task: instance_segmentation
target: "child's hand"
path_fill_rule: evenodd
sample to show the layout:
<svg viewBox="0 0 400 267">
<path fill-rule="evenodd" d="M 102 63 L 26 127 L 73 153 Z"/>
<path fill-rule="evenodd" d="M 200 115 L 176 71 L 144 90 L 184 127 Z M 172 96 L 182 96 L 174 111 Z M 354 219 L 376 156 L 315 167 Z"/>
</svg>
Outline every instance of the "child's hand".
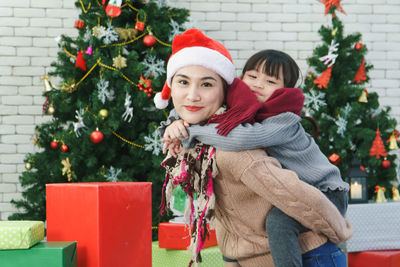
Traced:
<svg viewBox="0 0 400 267">
<path fill-rule="evenodd" d="M 163 138 L 161 141 L 164 142 L 163 140 L 169 141 L 173 140 L 178 139 L 180 140 L 182 136 L 187 139 L 189 136 L 187 132 L 186 127 L 190 127 L 189 123 L 186 122 L 182 120 L 176 120 L 170 124 L 165 130 Z"/>
<path fill-rule="evenodd" d="M 163 154 L 166 154 L 168 149 L 170 153 L 173 157 L 175 157 L 176 158 L 178 153 L 182 152 L 181 151 L 180 147 L 180 143 L 169 142 L 165 142 L 163 146 Z"/>
<path fill-rule="evenodd" d="M 167 150 L 169 150 L 172 156 L 176 157 L 178 153 L 182 152 L 181 151 L 180 147 L 181 143 L 181 138 L 183 135 L 185 139 L 189 137 L 187 132 L 186 127 L 190 127 L 188 123 L 182 120 L 176 120 L 168 126 L 165 130 L 163 138 L 160 140 L 164 143 L 163 148 L 163 153 L 166 154 Z"/>
</svg>

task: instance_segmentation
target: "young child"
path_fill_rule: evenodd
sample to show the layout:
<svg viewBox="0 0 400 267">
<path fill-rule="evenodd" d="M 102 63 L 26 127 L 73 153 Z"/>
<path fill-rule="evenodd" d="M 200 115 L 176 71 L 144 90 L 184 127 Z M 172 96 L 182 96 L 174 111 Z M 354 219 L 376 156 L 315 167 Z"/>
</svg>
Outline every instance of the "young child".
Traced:
<svg viewBox="0 0 400 267">
<path fill-rule="evenodd" d="M 349 185 L 343 181 L 338 168 L 330 163 L 312 138 L 306 133 L 301 124 L 301 113 L 304 97 L 300 89 L 294 88 L 299 76 L 299 68 L 293 59 L 288 55 L 280 51 L 272 50 L 265 50 L 257 53 L 248 60 L 243 70 L 241 79 L 247 84 L 262 104 L 255 114 L 253 114 L 257 123 L 240 125 L 239 122 L 231 123 L 236 111 L 247 112 L 248 107 L 254 107 L 257 103 L 238 103 L 238 97 L 229 96 L 229 91 L 226 99 L 229 109 L 237 110 L 232 113 L 227 112 L 211 118 L 208 125 L 194 125 L 190 126 L 178 118 L 177 113 L 172 110 L 168 121 L 160 127 L 161 133 L 165 130 L 163 134 L 164 152 L 168 149 L 175 154 L 180 151 L 177 147 L 181 140 L 184 147 L 189 147 L 197 140 L 203 143 L 211 145 L 220 150 L 244 150 L 264 147 L 271 156 L 275 158 L 286 168 L 296 172 L 300 179 L 319 189 L 333 202 L 343 216 L 347 208 L 347 193 L 349 189 Z M 307 230 L 301 224 L 275 207 L 268 215 L 266 219 L 266 227 L 271 252 L 275 266 L 302 266 L 302 258 L 298 241 L 298 234 Z"/>
</svg>

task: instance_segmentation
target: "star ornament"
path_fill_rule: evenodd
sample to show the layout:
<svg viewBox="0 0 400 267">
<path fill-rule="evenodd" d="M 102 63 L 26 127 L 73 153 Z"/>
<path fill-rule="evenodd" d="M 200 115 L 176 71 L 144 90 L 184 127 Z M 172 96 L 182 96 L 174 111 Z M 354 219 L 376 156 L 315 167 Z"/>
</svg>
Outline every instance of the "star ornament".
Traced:
<svg viewBox="0 0 400 267">
<path fill-rule="evenodd" d="M 335 6 L 336 6 L 337 10 L 343 13 L 343 14 L 347 14 L 346 13 L 340 4 L 341 0 L 317 0 L 320 2 L 324 4 L 325 6 L 325 15 L 327 15 L 332 7 Z"/>
</svg>

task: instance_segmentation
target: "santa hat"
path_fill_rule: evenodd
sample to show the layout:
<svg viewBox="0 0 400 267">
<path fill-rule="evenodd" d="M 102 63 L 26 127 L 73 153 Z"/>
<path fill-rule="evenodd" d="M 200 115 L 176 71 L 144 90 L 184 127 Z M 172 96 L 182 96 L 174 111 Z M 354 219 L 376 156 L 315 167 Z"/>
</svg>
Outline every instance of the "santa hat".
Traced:
<svg viewBox="0 0 400 267">
<path fill-rule="evenodd" d="M 167 107 L 171 92 L 171 79 L 180 68 L 193 65 L 197 65 L 205 67 L 217 73 L 230 85 L 233 81 L 235 77 L 235 68 L 231 57 L 226 47 L 217 41 L 205 36 L 199 29 L 191 29 L 186 31 L 182 34 L 175 37 L 172 44 L 172 53 L 168 61 L 167 68 L 167 78 L 161 93 L 157 93 L 154 99 L 155 106 L 159 109 L 163 109 Z"/>
</svg>

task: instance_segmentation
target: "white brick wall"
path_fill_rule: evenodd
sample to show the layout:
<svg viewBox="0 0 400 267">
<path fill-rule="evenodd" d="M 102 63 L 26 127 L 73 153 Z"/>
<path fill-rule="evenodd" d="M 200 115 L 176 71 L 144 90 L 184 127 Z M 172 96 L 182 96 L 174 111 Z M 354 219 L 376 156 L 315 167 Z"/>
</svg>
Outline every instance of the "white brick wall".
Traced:
<svg viewBox="0 0 400 267">
<path fill-rule="evenodd" d="M 43 88 L 40 76 L 49 70 L 50 63 L 56 59 L 56 43 L 52 40 L 61 33 L 75 37 L 77 32 L 72 26 L 79 13 L 74 6 L 75 0 L 0 0 L 0 220 L 4 220 L 16 210 L 10 205 L 10 200 L 20 198 L 22 189 L 18 182 L 19 175 L 24 169 L 23 159 L 26 153 L 35 151 L 32 141 L 35 124 L 39 124 L 49 119 L 41 116 L 41 109 L 44 100 L 41 96 Z M 319 44 L 320 38 L 317 32 L 321 24 L 329 24 L 329 18 L 323 15 L 324 6 L 315 0 L 169 0 L 172 6 L 189 8 L 194 25 L 225 44 L 231 52 L 239 72 L 247 58 L 258 50 L 269 48 L 285 50 L 296 59 L 305 75 L 307 69 L 306 58 L 311 55 L 314 48 Z M 360 31 L 369 50 L 365 60 L 374 65 L 374 69 L 370 72 L 371 80 L 367 90 L 379 92 L 380 103 L 392 107 L 392 115 L 400 122 L 400 26 L 400 1 L 370 0 L 343 0 L 342 4 L 348 15 L 338 14 L 345 24 L 346 33 Z"/>
</svg>

